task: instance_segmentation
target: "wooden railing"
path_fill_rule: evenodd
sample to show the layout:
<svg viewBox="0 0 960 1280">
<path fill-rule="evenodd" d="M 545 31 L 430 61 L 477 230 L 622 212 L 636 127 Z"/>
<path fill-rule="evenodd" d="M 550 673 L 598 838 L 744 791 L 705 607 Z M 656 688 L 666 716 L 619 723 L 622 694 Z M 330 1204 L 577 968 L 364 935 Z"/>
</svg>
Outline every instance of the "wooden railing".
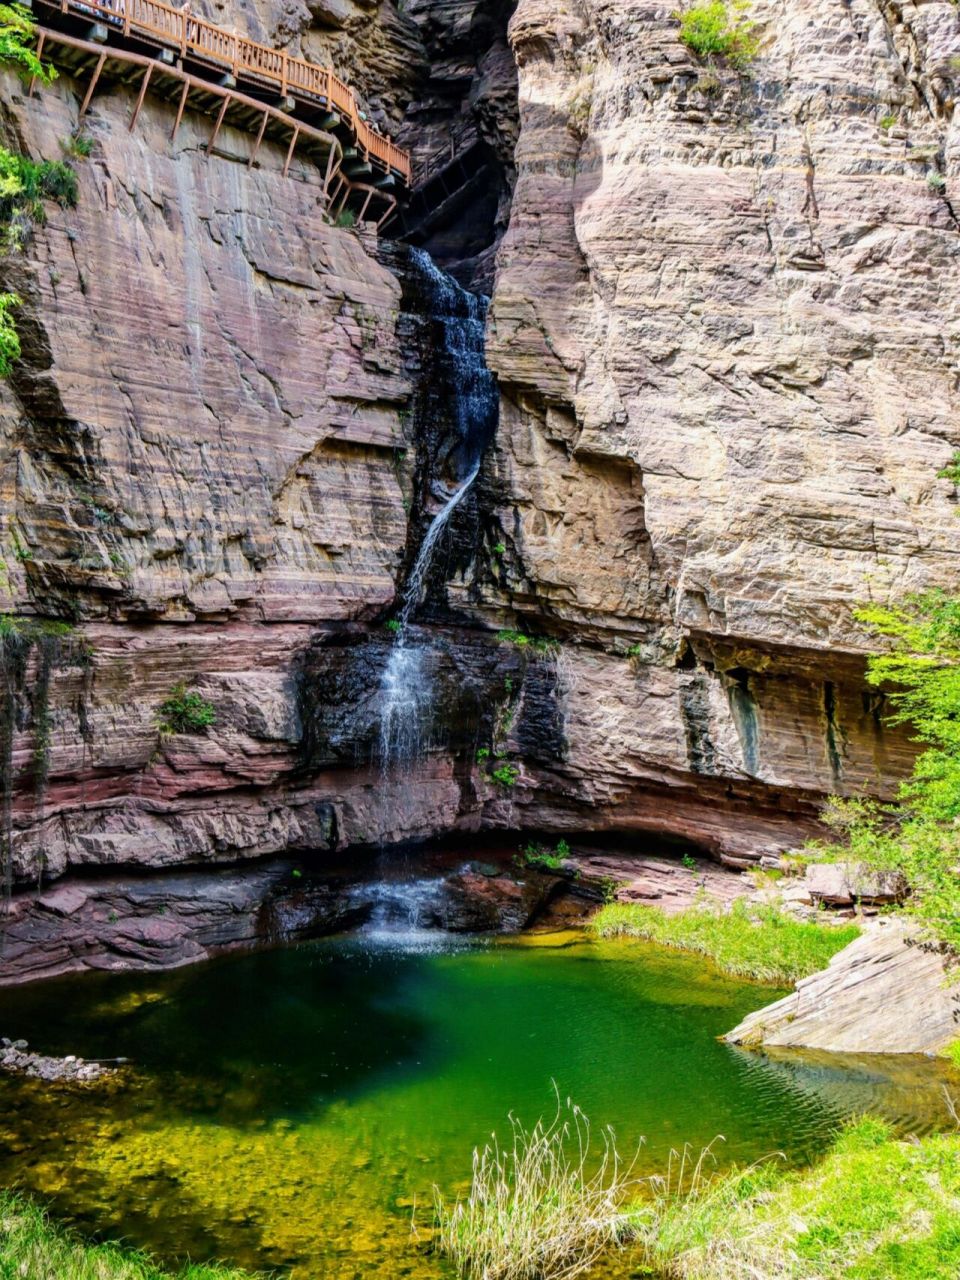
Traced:
<svg viewBox="0 0 960 1280">
<path fill-rule="evenodd" d="M 347 117 L 365 159 L 374 158 L 387 168 L 397 171 L 409 185 L 412 175 L 410 154 L 379 133 L 362 118 L 354 91 L 330 70 L 220 28 L 206 20 L 156 0 L 58 0 L 46 0 L 55 9 L 87 17 L 101 17 L 108 25 L 122 30 L 125 36 L 144 35 L 184 55 L 192 54 L 220 66 L 233 75 L 242 74 L 270 83 L 281 95 L 296 94 L 322 100 L 332 110 Z"/>
</svg>

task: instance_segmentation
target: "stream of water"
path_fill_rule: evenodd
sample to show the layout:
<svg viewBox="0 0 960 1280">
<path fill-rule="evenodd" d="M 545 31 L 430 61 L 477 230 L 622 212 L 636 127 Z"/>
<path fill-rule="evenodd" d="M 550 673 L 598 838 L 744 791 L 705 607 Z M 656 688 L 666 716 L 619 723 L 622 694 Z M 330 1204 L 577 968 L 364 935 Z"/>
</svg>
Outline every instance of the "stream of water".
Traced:
<svg viewBox="0 0 960 1280">
<path fill-rule="evenodd" d="M 428 723 L 432 699 L 428 648 L 411 640 L 408 627 L 419 605 L 442 538 L 454 514 L 477 479 L 482 454 L 496 418 L 497 392 L 495 381 L 486 364 L 484 333 L 488 300 L 463 289 L 453 278 L 442 272 L 424 250 L 411 249 L 411 261 L 429 301 L 429 318 L 442 335 L 437 367 L 432 372 L 432 380 L 446 391 L 454 423 L 456 446 L 450 456 L 459 463 L 459 479 L 428 526 L 402 591 L 395 640 L 381 679 L 379 753 L 382 770 L 406 766 L 419 758 L 426 747 L 424 726 Z"/>
<path fill-rule="evenodd" d="M 754 1054 L 731 1048 L 716 1037 L 778 993 L 713 974 L 702 960 L 627 942 L 591 943 L 574 934 L 429 950 L 407 945 L 430 891 L 385 890 L 373 934 L 238 956 L 160 975 L 89 974 L 4 992 L 5 1025 L 51 1052 L 134 1059 L 137 1080 L 121 1088 L 70 1094 L 24 1080 L 0 1077 L 0 1185 L 16 1185 L 50 1198 L 56 1214 L 154 1250 L 168 1260 L 220 1258 L 304 1280 L 437 1279 L 444 1269 L 409 1236 L 414 1205 L 429 1206 L 434 1183 L 448 1193 L 467 1185 L 472 1153 L 513 1110 L 527 1123 L 551 1111 L 551 1080 L 583 1106 L 595 1125 L 613 1124 L 621 1151 L 631 1151 L 643 1136 L 643 1171 L 661 1170 L 670 1147 L 690 1141 L 697 1149 L 723 1135 L 715 1150 L 721 1163 L 782 1151 L 794 1163 L 815 1158 L 843 1118 L 869 1107 L 918 1132 L 946 1119 L 936 1066 L 923 1063 Z M 594 1280 L 632 1273 L 610 1261 Z"/>
</svg>

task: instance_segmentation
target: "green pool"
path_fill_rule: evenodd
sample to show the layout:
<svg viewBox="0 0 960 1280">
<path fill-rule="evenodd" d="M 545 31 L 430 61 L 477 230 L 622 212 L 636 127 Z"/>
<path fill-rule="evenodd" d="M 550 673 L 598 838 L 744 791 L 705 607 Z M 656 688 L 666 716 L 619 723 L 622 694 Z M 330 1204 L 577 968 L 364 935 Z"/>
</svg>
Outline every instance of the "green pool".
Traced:
<svg viewBox="0 0 960 1280">
<path fill-rule="evenodd" d="M 943 1121 L 936 1067 L 786 1056 L 774 1059 L 734 1050 L 716 1037 L 777 992 L 714 975 L 702 961 L 629 942 L 590 942 L 575 934 L 448 949 L 356 937 L 231 958 L 163 975 L 90 975 L 2 993 L 3 1029 L 48 1052 L 131 1058 L 138 1069 L 134 1085 L 79 1095 L 0 1078 L 0 1182 L 44 1194 L 59 1213 L 85 1228 L 152 1248 L 166 1260 L 219 1258 L 255 1268 L 283 1268 L 299 1280 L 440 1276 L 443 1268 L 410 1235 L 414 1205 L 427 1206 L 435 1182 L 448 1191 L 466 1184 L 472 1151 L 512 1110 L 531 1121 L 551 1108 L 551 1079 L 598 1123 L 614 1125 L 622 1151 L 644 1138 L 643 1165 L 654 1171 L 677 1144 L 703 1145 L 722 1135 L 721 1160 L 747 1160 L 778 1149 L 797 1162 L 813 1158 L 845 1115 L 871 1107 L 917 1130 Z"/>
</svg>

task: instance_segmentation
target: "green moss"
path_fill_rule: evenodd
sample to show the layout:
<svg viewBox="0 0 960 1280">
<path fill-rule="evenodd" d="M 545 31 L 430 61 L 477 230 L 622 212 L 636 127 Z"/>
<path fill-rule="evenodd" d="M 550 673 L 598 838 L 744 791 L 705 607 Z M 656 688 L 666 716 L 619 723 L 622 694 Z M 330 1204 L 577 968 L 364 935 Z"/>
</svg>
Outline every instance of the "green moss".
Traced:
<svg viewBox="0 0 960 1280">
<path fill-rule="evenodd" d="M 832 956 L 860 935 L 856 925 L 836 926 L 796 921 L 771 907 L 749 906 L 739 901 L 727 912 L 709 906 L 693 907 L 672 916 L 658 908 L 633 904 L 608 903 L 591 921 L 590 928 L 599 937 L 625 936 L 648 940 L 665 946 L 706 955 L 724 972 L 778 985 L 792 982 L 825 968 Z"/>
<path fill-rule="evenodd" d="M 174 1273 L 161 1269 L 148 1255 L 113 1244 L 88 1245 L 74 1234 L 53 1225 L 43 1211 L 25 1198 L 8 1193 L 0 1193 L 0 1276 L 28 1280 L 174 1280 Z M 176 1273 L 176 1280 L 250 1280 L 251 1273 L 218 1266 L 188 1265 Z"/>
<path fill-rule="evenodd" d="M 842 1131 L 828 1155 L 812 1169 L 789 1174 L 776 1162 L 671 1187 L 637 1211 L 637 1225 L 650 1266 L 678 1280 L 724 1280 L 736 1276 L 776 1277 L 788 1280 L 955 1280 L 960 1271 L 960 1136 L 940 1135 L 907 1142 L 895 1141 L 890 1126 L 869 1116 Z"/>
</svg>

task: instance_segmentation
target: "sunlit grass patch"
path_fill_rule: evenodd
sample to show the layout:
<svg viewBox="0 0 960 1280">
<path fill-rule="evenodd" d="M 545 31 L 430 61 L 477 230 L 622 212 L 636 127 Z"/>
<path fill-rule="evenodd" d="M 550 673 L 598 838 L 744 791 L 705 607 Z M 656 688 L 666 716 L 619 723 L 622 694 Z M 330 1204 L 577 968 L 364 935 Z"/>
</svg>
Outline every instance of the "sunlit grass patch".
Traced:
<svg viewBox="0 0 960 1280">
<path fill-rule="evenodd" d="M 125 1248 L 118 1244 L 88 1244 L 72 1233 L 52 1224 L 43 1210 L 25 1198 L 9 1193 L 0 1193 L 0 1277 L 19 1280 L 252 1280 L 251 1273 L 218 1266 L 188 1264 L 175 1274 L 162 1269 L 146 1254 Z"/>
<path fill-rule="evenodd" d="M 921 1141 L 896 1142 L 889 1125 L 868 1117 L 844 1129 L 830 1152 L 812 1169 L 791 1173 L 772 1162 L 711 1178 L 706 1176 L 690 1187 L 655 1186 L 651 1202 L 639 1208 L 636 1220 L 647 1263 L 655 1273 L 676 1280 L 927 1280 L 955 1280 L 960 1273 L 960 1137 L 952 1134 L 927 1137 Z"/>
<path fill-rule="evenodd" d="M 625 936 L 645 939 L 665 946 L 706 955 L 721 969 L 733 975 L 779 984 L 789 984 L 824 968 L 833 956 L 860 935 L 857 926 L 850 924 L 841 926 L 799 921 L 768 906 L 749 905 L 738 901 L 728 912 L 711 906 L 696 906 L 671 916 L 656 907 L 634 904 L 608 904 L 591 920 L 590 929 L 599 937 Z"/>
</svg>

